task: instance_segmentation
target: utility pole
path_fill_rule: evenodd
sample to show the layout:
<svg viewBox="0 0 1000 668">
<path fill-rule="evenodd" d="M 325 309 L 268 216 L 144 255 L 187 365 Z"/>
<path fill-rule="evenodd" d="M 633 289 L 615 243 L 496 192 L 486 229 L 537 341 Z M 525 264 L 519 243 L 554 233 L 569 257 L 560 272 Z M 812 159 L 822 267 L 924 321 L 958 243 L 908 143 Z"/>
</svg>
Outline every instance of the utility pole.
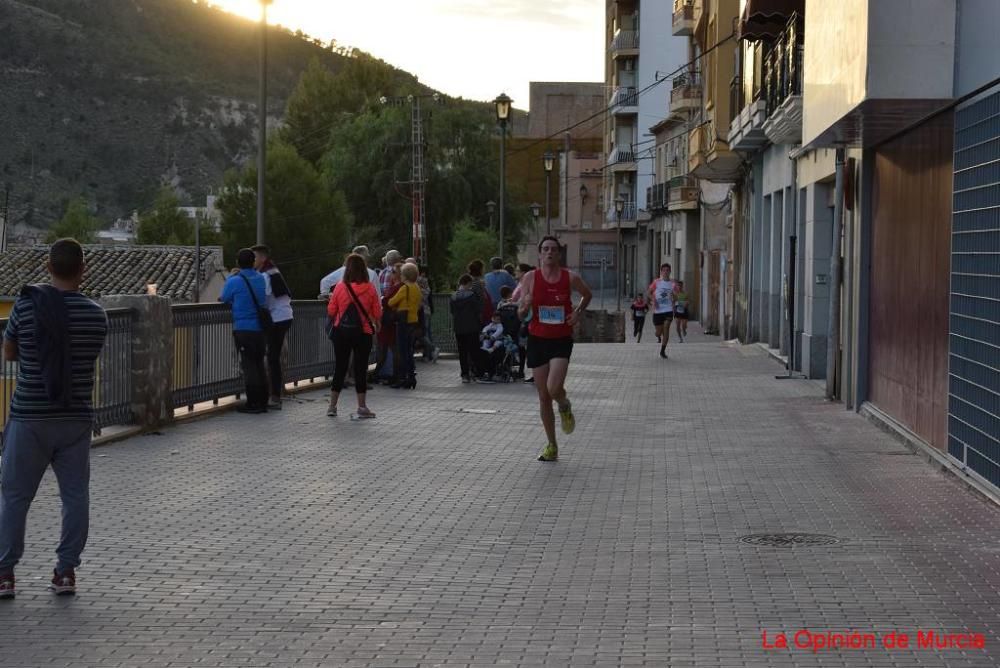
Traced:
<svg viewBox="0 0 1000 668">
<path fill-rule="evenodd" d="M 426 232 L 424 219 L 425 201 L 423 157 L 423 149 L 424 143 L 420 102 L 420 97 L 413 97 L 411 108 L 412 142 L 412 160 L 411 173 L 412 195 L 412 222 L 413 256 L 418 259 L 419 264 L 423 266 L 427 265 L 426 248 Z"/>
<path fill-rule="evenodd" d="M 420 100 L 424 98 L 430 98 L 436 103 L 442 103 L 439 94 L 431 95 L 411 95 L 404 97 L 380 97 L 381 105 L 401 106 L 404 102 L 410 104 L 411 110 L 411 173 L 409 182 L 396 182 L 401 185 L 411 186 L 412 238 L 412 255 L 422 265 L 427 265 L 427 228 L 425 214 L 425 205 L 424 148 L 426 143 L 423 128 L 423 121 Z"/>
<path fill-rule="evenodd" d="M 274 0 L 260 0 L 261 8 L 261 33 L 259 67 L 258 132 L 258 173 L 257 196 L 257 215 L 256 244 L 264 244 L 265 185 L 266 165 L 266 136 L 267 106 L 267 7 Z"/>
</svg>

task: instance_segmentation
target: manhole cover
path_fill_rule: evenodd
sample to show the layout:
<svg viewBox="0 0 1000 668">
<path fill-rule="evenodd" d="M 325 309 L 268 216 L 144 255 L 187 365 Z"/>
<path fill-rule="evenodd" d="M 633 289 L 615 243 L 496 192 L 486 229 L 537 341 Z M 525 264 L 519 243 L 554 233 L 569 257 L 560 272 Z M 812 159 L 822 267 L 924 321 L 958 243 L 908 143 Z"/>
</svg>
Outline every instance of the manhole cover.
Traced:
<svg viewBox="0 0 1000 668">
<path fill-rule="evenodd" d="M 485 415 L 498 414 L 500 410 L 492 409 L 487 409 L 465 408 L 461 408 L 457 411 L 460 413 L 479 414 Z"/>
<path fill-rule="evenodd" d="M 738 541 L 756 546 L 775 547 L 792 547 L 805 546 L 828 545 L 839 543 L 839 539 L 833 536 L 820 534 L 796 533 L 779 533 L 775 534 L 756 534 L 740 537 Z"/>
</svg>

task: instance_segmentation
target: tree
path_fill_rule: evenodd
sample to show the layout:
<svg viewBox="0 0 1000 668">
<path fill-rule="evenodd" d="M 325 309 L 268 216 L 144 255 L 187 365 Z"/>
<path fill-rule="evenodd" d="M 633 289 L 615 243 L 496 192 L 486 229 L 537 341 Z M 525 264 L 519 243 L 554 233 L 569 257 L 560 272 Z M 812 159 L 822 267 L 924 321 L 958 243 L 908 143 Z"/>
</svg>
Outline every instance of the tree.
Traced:
<svg viewBox="0 0 1000 668">
<path fill-rule="evenodd" d="M 143 245 L 194 245 L 194 229 L 192 221 L 178 209 L 179 203 L 177 197 L 169 187 L 162 187 L 158 194 L 154 206 L 153 211 L 140 217 L 136 233 L 137 243 Z"/>
<path fill-rule="evenodd" d="M 300 155 L 314 164 L 318 163 L 327 147 L 333 125 L 338 117 L 344 110 L 342 101 L 338 95 L 339 87 L 333 74 L 314 57 L 301 77 L 286 106 L 285 117 L 285 125 L 281 132 L 282 139 L 296 148 Z"/>
<path fill-rule="evenodd" d="M 486 261 L 496 253 L 497 240 L 495 236 L 488 231 L 477 228 L 469 221 L 464 221 L 455 226 L 454 233 L 448 246 L 448 276 L 445 285 L 456 285 L 459 277 L 464 273 L 469 262 L 476 259 Z"/>
<path fill-rule="evenodd" d="M 348 245 L 348 232 L 352 224 L 352 217 L 342 193 L 332 189 L 315 168 L 288 144 L 276 140 L 269 143 L 267 158 L 265 228 L 265 240 L 295 297 L 312 298 L 317 294 L 320 279 L 333 268 L 341 264 Z M 222 232 L 226 256 L 233 260 L 239 248 L 252 246 L 256 237 L 256 194 L 257 172 L 255 166 L 249 166 L 241 172 L 231 171 L 226 176 L 224 191 L 216 203 L 222 214 Z"/>
<path fill-rule="evenodd" d="M 87 200 L 83 196 L 72 199 L 68 204 L 63 217 L 50 231 L 46 238 L 46 243 L 51 243 L 61 238 L 74 238 L 82 244 L 92 243 L 96 242 L 96 233 L 100 228 L 100 221 L 89 213 Z"/>
</svg>

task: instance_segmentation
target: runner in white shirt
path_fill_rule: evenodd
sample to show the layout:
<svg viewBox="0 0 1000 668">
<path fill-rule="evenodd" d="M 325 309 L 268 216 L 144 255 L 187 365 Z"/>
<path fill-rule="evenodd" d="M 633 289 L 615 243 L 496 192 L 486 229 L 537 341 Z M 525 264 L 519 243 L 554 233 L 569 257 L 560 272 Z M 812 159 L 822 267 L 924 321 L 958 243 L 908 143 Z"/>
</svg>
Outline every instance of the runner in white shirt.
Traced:
<svg viewBox="0 0 1000 668">
<path fill-rule="evenodd" d="M 660 266 L 660 277 L 653 280 L 648 289 L 649 300 L 653 307 L 653 322 L 657 339 L 661 343 L 660 354 L 661 358 L 667 358 L 666 347 L 669 340 L 670 328 L 674 313 L 674 281 L 670 280 L 671 266 L 668 262 Z"/>
</svg>

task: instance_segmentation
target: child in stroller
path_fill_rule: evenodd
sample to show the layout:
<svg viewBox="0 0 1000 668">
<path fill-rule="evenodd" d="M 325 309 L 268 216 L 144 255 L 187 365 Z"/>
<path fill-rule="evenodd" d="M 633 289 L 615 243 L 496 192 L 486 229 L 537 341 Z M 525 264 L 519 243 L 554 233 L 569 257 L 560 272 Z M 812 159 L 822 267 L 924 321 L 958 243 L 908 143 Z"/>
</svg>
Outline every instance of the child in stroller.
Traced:
<svg viewBox="0 0 1000 668">
<path fill-rule="evenodd" d="M 499 382 L 509 383 L 517 377 L 520 360 L 519 347 L 517 342 L 510 335 L 504 335 L 501 341 L 502 345 L 498 350 L 493 353 L 495 362 L 494 369 L 494 378 Z"/>
</svg>

